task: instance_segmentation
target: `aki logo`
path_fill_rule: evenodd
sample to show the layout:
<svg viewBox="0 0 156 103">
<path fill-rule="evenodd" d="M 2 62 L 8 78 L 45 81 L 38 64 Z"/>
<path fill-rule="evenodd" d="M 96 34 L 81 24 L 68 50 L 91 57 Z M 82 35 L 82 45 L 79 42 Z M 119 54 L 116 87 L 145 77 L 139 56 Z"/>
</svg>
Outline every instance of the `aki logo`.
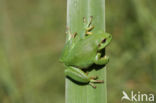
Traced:
<svg viewBox="0 0 156 103">
<path fill-rule="evenodd" d="M 154 94 L 150 93 L 151 94 L 147 94 L 141 93 L 139 90 L 138 93 L 134 93 L 132 90 L 129 96 L 125 91 L 122 91 L 123 97 L 122 96 L 121 101 L 126 100 L 134 102 L 144 102 L 142 101 L 150 103 L 148 102 L 154 102 Z"/>
</svg>

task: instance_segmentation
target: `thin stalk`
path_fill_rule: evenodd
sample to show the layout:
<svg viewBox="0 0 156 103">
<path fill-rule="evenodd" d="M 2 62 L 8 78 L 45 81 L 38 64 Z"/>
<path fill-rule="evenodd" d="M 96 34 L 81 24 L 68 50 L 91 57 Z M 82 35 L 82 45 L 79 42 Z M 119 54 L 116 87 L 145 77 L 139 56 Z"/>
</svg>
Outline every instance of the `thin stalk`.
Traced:
<svg viewBox="0 0 156 103">
<path fill-rule="evenodd" d="M 71 29 L 70 30 L 72 33 L 77 32 L 79 33 L 83 25 L 83 17 L 86 17 L 88 21 L 89 19 L 90 18 L 88 17 L 93 16 L 93 25 L 95 26 L 95 30 L 94 28 L 93 33 L 99 30 L 101 30 L 105 31 L 105 0 L 67 0 L 67 27 Z M 89 85 L 79 85 L 74 83 L 68 79 L 66 77 L 66 95 L 65 93 L 66 99 L 66 103 L 107 103 L 107 98 L 106 79 L 106 67 L 105 67 L 98 70 L 95 70 L 93 67 L 93 70 L 89 72 L 89 75 L 97 75 L 99 78 L 99 80 L 104 80 L 104 83 L 100 84 L 96 84 L 97 88 L 95 89 L 93 88 Z"/>
</svg>

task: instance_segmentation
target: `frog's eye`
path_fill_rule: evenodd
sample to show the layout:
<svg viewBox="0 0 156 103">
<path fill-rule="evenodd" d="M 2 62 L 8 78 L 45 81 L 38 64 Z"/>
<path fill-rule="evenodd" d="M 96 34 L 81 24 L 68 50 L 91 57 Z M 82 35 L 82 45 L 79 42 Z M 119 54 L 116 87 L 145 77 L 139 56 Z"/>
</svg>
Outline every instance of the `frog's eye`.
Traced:
<svg viewBox="0 0 156 103">
<path fill-rule="evenodd" d="M 106 38 L 102 40 L 101 43 L 105 43 L 106 42 Z"/>
<path fill-rule="evenodd" d="M 101 47 L 101 44 L 102 44 L 106 42 L 106 38 L 102 40 L 100 44 L 99 42 L 98 47 Z"/>
</svg>

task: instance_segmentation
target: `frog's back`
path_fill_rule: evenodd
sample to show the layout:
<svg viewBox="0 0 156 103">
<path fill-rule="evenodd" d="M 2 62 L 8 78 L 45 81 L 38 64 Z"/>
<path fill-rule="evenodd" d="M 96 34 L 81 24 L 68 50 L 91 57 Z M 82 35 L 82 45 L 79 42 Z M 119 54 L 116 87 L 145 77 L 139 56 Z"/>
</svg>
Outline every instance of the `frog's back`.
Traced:
<svg viewBox="0 0 156 103">
<path fill-rule="evenodd" d="M 100 41 L 101 36 L 99 34 L 98 36 L 93 34 L 94 35 L 91 35 L 76 42 L 69 44 L 66 45 L 64 49 L 64 51 L 61 57 L 61 61 L 65 63 L 65 65 L 73 66 L 81 68 L 83 68 L 83 69 L 88 67 L 92 65 L 94 62 L 97 52 L 98 45 Z"/>
<path fill-rule="evenodd" d="M 88 37 L 87 39 L 83 39 L 76 43 L 75 44 L 73 48 L 69 48 L 71 49 L 65 61 L 63 62 L 67 65 L 70 65 L 75 66 L 80 68 L 84 68 L 83 69 L 88 67 L 92 65 L 94 62 L 97 51 L 97 47 L 98 43 L 97 42 L 92 40 L 93 39 Z"/>
</svg>

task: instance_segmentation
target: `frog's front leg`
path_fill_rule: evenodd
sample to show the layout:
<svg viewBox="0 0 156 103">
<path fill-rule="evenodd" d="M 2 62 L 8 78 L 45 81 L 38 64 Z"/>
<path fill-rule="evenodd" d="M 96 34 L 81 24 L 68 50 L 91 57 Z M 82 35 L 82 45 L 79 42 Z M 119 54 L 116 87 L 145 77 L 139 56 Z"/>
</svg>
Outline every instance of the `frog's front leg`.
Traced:
<svg viewBox="0 0 156 103">
<path fill-rule="evenodd" d="M 86 22 L 86 18 L 84 17 L 83 19 L 84 23 L 85 35 L 91 35 L 93 33 L 91 32 L 94 28 L 95 27 L 91 25 L 92 23 L 93 16 L 90 16 L 90 19 L 88 23 Z"/>
<path fill-rule="evenodd" d="M 109 57 L 107 56 L 101 57 L 101 53 L 97 53 L 96 57 L 95 58 L 95 62 L 94 60 L 95 64 L 100 65 L 104 65 L 108 63 L 109 61 Z"/>
<path fill-rule="evenodd" d="M 83 71 L 81 69 L 70 66 L 65 70 L 65 74 L 68 78 L 69 77 L 74 80 L 81 83 L 89 84 L 93 87 L 96 88 L 96 86 L 92 83 L 103 83 L 103 80 L 95 80 L 98 78 L 96 76 L 90 77 Z"/>
</svg>

